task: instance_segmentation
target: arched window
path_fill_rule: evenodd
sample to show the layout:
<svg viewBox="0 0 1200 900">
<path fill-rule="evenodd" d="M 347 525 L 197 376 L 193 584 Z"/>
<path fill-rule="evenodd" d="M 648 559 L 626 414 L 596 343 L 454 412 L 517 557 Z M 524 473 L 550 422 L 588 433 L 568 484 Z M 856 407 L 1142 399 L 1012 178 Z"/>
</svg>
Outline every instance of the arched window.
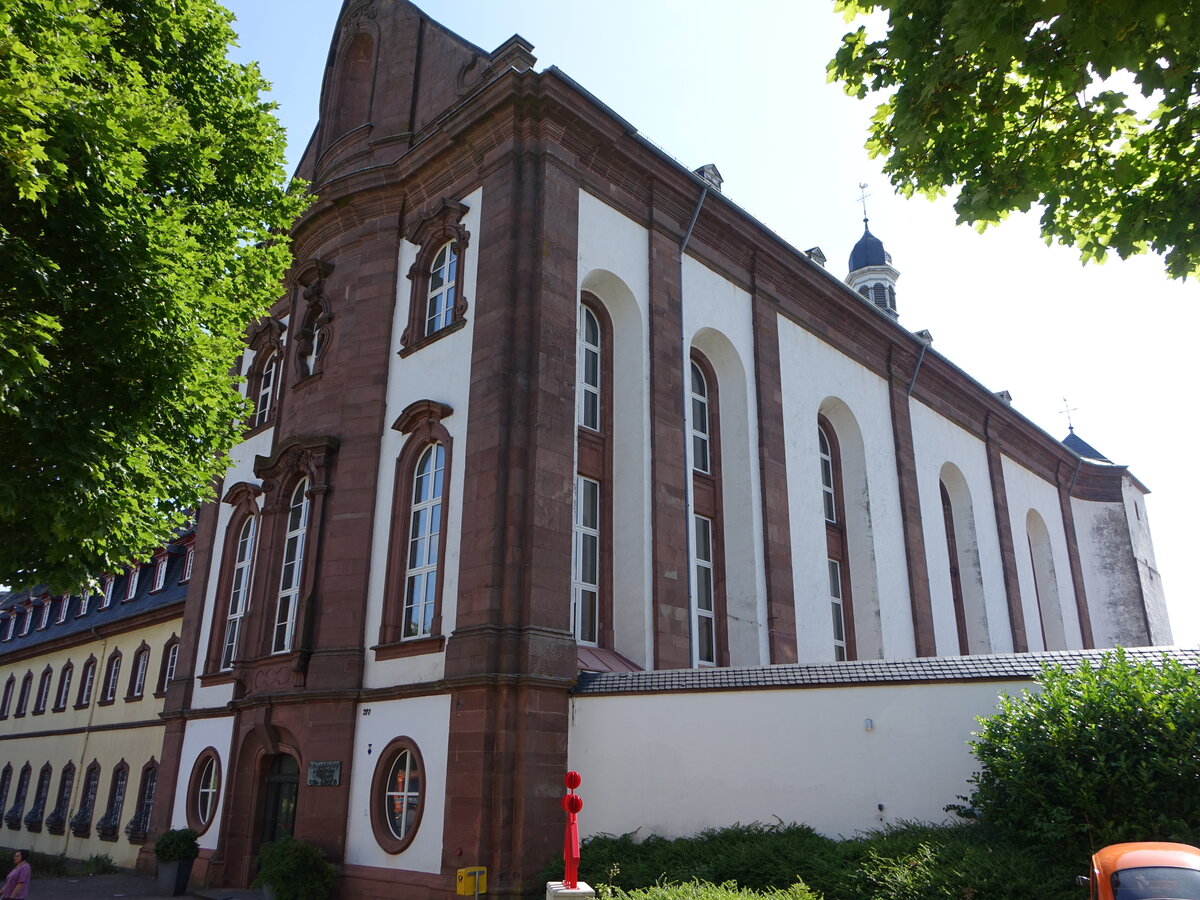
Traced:
<svg viewBox="0 0 1200 900">
<path fill-rule="evenodd" d="M 40 715 L 45 712 L 48 704 L 52 685 L 53 671 L 49 664 L 43 671 L 40 677 L 37 693 L 35 699 L 33 713 L 35 715 Z"/>
<path fill-rule="evenodd" d="M 29 787 L 32 775 L 32 766 L 27 762 L 21 769 L 12 805 L 8 810 L 4 818 L 6 825 L 11 829 L 18 830 L 21 826 Z"/>
<path fill-rule="evenodd" d="M 214 748 L 210 747 L 200 753 L 193 767 L 187 794 L 187 821 L 189 827 L 202 834 L 207 831 L 213 821 L 218 803 L 221 780 L 221 766 L 219 756 Z"/>
<path fill-rule="evenodd" d="M 150 649 L 144 642 L 135 653 L 132 664 L 126 700 L 134 700 L 143 698 L 150 655 Z"/>
<path fill-rule="evenodd" d="M 100 697 L 97 705 L 108 705 L 113 703 L 117 696 L 121 665 L 123 656 L 122 652 L 118 649 L 113 651 L 110 655 L 107 662 Z"/>
<path fill-rule="evenodd" d="M 179 637 L 173 633 L 171 638 L 164 645 L 155 694 L 156 698 L 164 696 L 175 673 L 179 649 Z"/>
<path fill-rule="evenodd" d="M 49 833 L 59 835 L 64 833 L 73 786 L 75 773 L 75 765 L 69 761 L 62 772 L 56 797 L 55 807 L 45 820 L 45 828 Z"/>
<path fill-rule="evenodd" d="M 55 713 L 65 710 L 69 702 L 70 691 L 74 668 L 72 662 L 68 661 L 61 670 L 54 708 Z"/>
<path fill-rule="evenodd" d="M 392 517 L 393 525 L 388 558 L 387 593 L 376 658 L 435 651 L 441 648 L 441 601 L 445 547 L 445 526 L 448 503 L 452 437 L 441 421 L 453 413 L 450 407 L 426 399 L 409 405 L 391 427 L 409 436 L 397 459 Z"/>
<path fill-rule="evenodd" d="M 221 654 L 220 667 L 222 671 L 230 671 L 237 656 L 242 622 L 248 607 L 251 571 L 255 542 L 257 519 L 249 515 L 239 529 L 232 573 Z"/>
<path fill-rule="evenodd" d="M 303 478 L 295 488 L 290 498 L 280 583 L 271 647 L 272 654 L 292 651 L 297 609 L 300 599 L 309 511 L 308 480 Z"/>
<path fill-rule="evenodd" d="M 6 764 L 0 772 L 0 812 L 4 809 L 7 802 L 9 791 L 11 787 L 12 775 L 13 770 L 11 764 Z"/>
<path fill-rule="evenodd" d="M 253 427 L 257 428 L 266 424 L 271 419 L 278 363 L 277 354 L 271 353 L 259 371 L 254 394 L 255 410 L 254 414 Z"/>
<path fill-rule="evenodd" d="M 692 558 L 691 601 L 693 643 L 692 660 L 695 665 L 725 665 L 728 661 L 726 614 L 724 595 L 724 569 L 720 471 L 719 436 L 717 409 L 718 393 L 715 374 L 705 356 L 693 350 L 689 371 L 689 404 L 686 424 L 690 435 L 690 460 L 692 497 L 691 510 L 692 517 L 691 554 Z"/>
<path fill-rule="evenodd" d="M 464 294 L 464 257 L 470 236 L 460 221 L 468 209 L 465 205 L 444 198 L 431 209 L 425 212 L 412 230 L 409 239 L 420 247 L 415 261 L 407 276 L 412 284 L 408 325 L 401 337 L 401 356 L 405 356 L 438 339 L 464 326 L 467 306 Z"/>
<path fill-rule="evenodd" d="M 0 719 L 4 719 L 8 717 L 10 713 L 16 683 L 14 675 L 10 675 L 6 682 L 3 694 L 3 698 L 0 702 Z"/>
<path fill-rule="evenodd" d="M 81 675 L 79 691 L 75 705 L 76 709 L 85 708 L 91 703 L 93 689 L 96 675 L 97 662 L 96 657 L 92 656 L 84 663 Z"/>
<path fill-rule="evenodd" d="M 601 328 L 595 312 L 586 305 L 581 305 L 577 350 L 577 425 L 596 431 L 601 431 L 601 400 L 602 396 L 601 373 Z"/>
<path fill-rule="evenodd" d="M 47 762 L 40 771 L 32 805 L 24 820 L 25 828 L 31 832 L 40 832 L 42 828 L 52 775 L 52 766 Z"/>
<path fill-rule="evenodd" d="M 425 774 L 420 753 L 415 743 L 407 737 L 400 737 L 391 741 L 380 756 L 375 768 L 371 791 L 370 804 L 371 821 L 376 840 L 384 851 L 393 854 L 400 853 L 410 845 L 419 827 L 423 811 L 425 791 Z"/>
<path fill-rule="evenodd" d="M 820 416 L 817 430 L 824 517 L 826 529 L 828 592 L 831 612 L 834 658 L 839 661 L 856 658 L 850 584 L 850 574 L 845 522 L 842 512 L 844 505 L 839 448 L 832 427 Z"/>
<path fill-rule="evenodd" d="M 68 824 L 73 834 L 78 837 L 85 837 L 89 836 L 96 803 L 101 772 L 101 767 L 98 761 L 94 760 L 86 769 L 77 811 Z"/>
<path fill-rule="evenodd" d="M 14 716 L 21 717 L 25 715 L 32 690 L 33 676 L 31 671 L 28 670 L 21 683 L 16 709 Z"/>
<path fill-rule="evenodd" d="M 108 800 L 103 816 L 97 821 L 96 826 L 97 835 L 106 840 L 116 840 L 120 826 L 120 820 L 128 782 L 129 765 L 122 759 L 114 769 L 111 779 Z"/>
<path fill-rule="evenodd" d="M 149 826 L 156 788 L 158 763 L 153 758 L 143 767 L 140 782 L 134 814 L 124 829 L 126 835 L 131 843 L 144 843 L 148 835 Z"/>
</svg>

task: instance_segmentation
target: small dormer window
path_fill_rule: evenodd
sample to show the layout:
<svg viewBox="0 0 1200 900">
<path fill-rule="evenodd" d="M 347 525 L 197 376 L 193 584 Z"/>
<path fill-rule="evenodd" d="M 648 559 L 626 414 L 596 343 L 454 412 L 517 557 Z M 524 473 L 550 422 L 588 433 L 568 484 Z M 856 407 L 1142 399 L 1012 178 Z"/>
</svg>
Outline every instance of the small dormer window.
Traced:
<svg viewBox="0 0 1200 900">
<path fill-rule="evenodd" d="M 99 608 L 104 609 L 108 608 L 112 600 L 113 588 L 115 580 L 113 576 L 106 576 L 103 580 L 102 587 L 103 592 L 101 602 Z M 86 590 L 83 596 L 87 596 Z"/>
<path fill-rule="evenodd" d="M 42 613 L 38 629 L 42 630 L 48 627 L 52 603 L 52 599 L 48 597 L 44 600 L 42 607 Z"/>
<path fill-rule="evenodd" d="M 191 579 L 194 562 L 194 547 L 189 546 L 186 550 L 181 582 L 186 582 Z"/>
<path fill-rule="evenodd" d="M 134 566 L 130 571 L 127 578 L 127 583 L 125 592 L 124 601 L 132 600 L 137 592 L 137 588 L 140 571 L 140 567 Z"/>
<path fill-rule="evenodd" d="M 159 591 L 164 587 L 166 575 L 167 563 L 167 557 L 165 553 L 161 553 L 155 561 L 155 570 L 152 591 Z"/>
<path fill-rule="evenodd" d="M 16 614 L 15 611 L 9 613 L 7 617 L 7 626 L 4 640 L 8 641 L 12 639 L 16 622 Z"/>
<path fill-rule="evenodd" d="M 79 610 L 77 616 L 82 617 L 87 615 L 92 592 L 85 590 L 81 593 L 79 600 Z"/>
<path fill-rule="evenodd" d="M 56 624 L 62 624 L 66 619 L 69 611 L 71 600 L 71 596 L 64 596 L 61 601 L 57 618 L 56 619 Z M 86 585 L 81 589 L 81 593 L 86 594 L 89 590 Z"/>
<path fill-rule="evenodd" d="M 29 632 L 32 624 L 33 616 L 33 611 L 32 606 L 26 606 L 23 611 L 24 613 L 24 618 L 21 632 L 21 636 L 26 636 Z"/>
</svg>

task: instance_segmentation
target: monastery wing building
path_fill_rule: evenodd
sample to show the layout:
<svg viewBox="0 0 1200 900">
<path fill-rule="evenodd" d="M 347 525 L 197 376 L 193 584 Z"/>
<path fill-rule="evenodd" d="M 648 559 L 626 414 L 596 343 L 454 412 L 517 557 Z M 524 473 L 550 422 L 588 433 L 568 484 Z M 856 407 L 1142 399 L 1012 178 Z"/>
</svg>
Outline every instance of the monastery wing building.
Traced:
<svg viewBox="0 0 1200 900">
<path fill-rule="evenodd" d="M 318 845 L 340 866 L 341 898 L 453 895 L 456 868 L 486 865 L 493 896 L 538 890 L 534 875 L 561 848 L 563 772 L 583 772 L 581 831 L 675 832 L 776 817 L 843 834 L 900 816 L 940 818 L 971 770 L 963 741 L 1004 682 L 1027 683 L 1043 656 L 1077 662 L 1095 648 L 1171 643 L 1139 481 L 1075 436 L 1056 441 L 899 323 L 896 269 L 881 240 L 865 230 L 843 281 L 817 249 L 799 252 L 723 196 L 717 168 L 685 169 L 554 66 L 538 73 L 530 44 L 517 35 L 489 53 L 443 28 L 405 0 L 346 0 L 331 44 L 317 124 L 298 171 L 320 198 L 294 229 L 295 263 L 272 313 L 252 328 L 241 366 L 256 410 L 215 502 L 200 510 L 178 656 L 166 698 L 151 831 L 189 824 L 202 834 L 198 878 L 211 885 L 247 886 L 260 844 L 288 833 Z"/>
</svg>

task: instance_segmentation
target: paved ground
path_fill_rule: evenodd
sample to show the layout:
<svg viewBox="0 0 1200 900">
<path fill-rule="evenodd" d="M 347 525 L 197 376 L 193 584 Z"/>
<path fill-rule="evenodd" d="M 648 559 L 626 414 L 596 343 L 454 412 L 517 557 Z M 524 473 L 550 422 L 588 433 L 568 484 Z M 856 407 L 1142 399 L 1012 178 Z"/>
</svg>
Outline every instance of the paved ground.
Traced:
<svg viewBox="0 0 1200 900">
<path fill-rule="evenodd" d="M 81 876 L 53 879 L 37 879 L 36 873 L 29 892 L 29 900 L 117 900 L 121 898 L 137 898 L 141 900 L 167 900 L 165 895 L 158 893 L 155 879 L 127 873 L 108 875 Z M 207 900 L 261 900 L 262 895 L 259 890 L 226 890 L 202 889 L 187 896 Z"/>
</svg>

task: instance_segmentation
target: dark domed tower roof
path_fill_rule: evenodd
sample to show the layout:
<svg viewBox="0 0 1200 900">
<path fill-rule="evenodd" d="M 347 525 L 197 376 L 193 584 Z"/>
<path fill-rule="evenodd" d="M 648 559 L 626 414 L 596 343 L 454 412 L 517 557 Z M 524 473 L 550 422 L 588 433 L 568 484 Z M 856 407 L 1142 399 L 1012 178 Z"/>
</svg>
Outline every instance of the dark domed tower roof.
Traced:
<svg viewBox="0 0 1200 900">
<path fill-rule="evenodd" d="M 866 225 L 868 220 L 864 219 L 864 233 L 852 250 L 849 260 L 849 271 L 853 272 L 859 269 L 870 266 L 891 265 L 891 257 L 885 250 L 882 242 L 870 232 Z"/>
</svg>

